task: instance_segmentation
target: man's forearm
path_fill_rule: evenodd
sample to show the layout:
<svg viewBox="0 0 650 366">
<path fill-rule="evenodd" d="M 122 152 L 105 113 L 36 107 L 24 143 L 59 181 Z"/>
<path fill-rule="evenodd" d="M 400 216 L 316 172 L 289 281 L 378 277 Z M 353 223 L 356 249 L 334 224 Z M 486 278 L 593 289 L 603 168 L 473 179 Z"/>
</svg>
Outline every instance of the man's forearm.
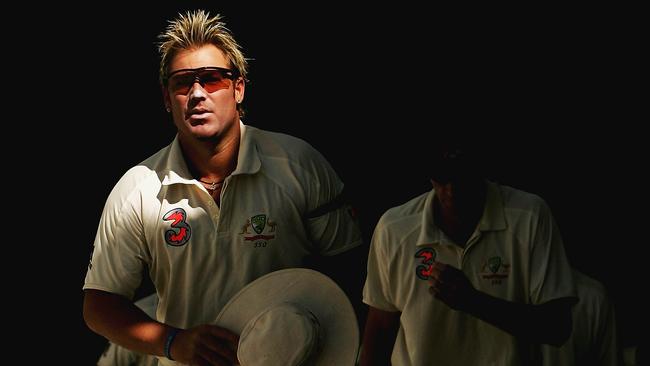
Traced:
<svg viewBox="0 0 650 366">
<path fill-rule="evenodd" d="M 87 324 L 93 331 L 122 346 L 137 352 L 162 356 L 166 334 L 171 328 L 152 319 L 130 301 L 122 296 L 98 290 L 86 290 L 84 297 L 84 318 Z"/>
<path fill-rule="evenodd" d="M 566 341 L 571 333 L 572 326 L 571 319 L 571 299 L 556 299 L 540 305 L 523 304 L 508 301 L 477 291 L 475 302 L 465 311 L 503 330 L 516 337 L 522 337 L 532 342 L 560 346 Z"/>
<path fill-rule="evenodd" d="M 399 326 L 400 313 L 384 311 L 371 307 L 369 309 L 362 342 L 363 346 L 361 353 L 360 366 L 389 366 L 391 362 L 391 356 Z"/>
</svg>

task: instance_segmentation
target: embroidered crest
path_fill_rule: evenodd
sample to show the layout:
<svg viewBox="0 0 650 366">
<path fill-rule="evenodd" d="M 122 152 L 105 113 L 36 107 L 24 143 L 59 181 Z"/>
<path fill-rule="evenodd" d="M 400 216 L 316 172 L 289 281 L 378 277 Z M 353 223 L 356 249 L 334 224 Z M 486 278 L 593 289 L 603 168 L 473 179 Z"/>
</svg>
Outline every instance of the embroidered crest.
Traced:
<svg viewBox="0 0 650 366">
<path fill-rule="evenodd" d="M 243 235 L 245 243 L 249 241 L 254 243 L 254 247 L 259 248 L 263 248 L 267 246 L 270 240 L 275 238 L 276 226 L 278 225 L 265 214 L 258 214 L 248 218 L 242 227 L 240 235 Z M 253 233 L 249 232 L 252 228 Z"/>
<path fill-rule="evenodd" d="M 496 273 L 501 265 L 501 258 L 497 256 L 496 256 L 488 259 L 488 266 L 489 270 L 493 273 Z"/>
<path fill-rule="evenodd" d="M 263 231 L 266 224 L 266 215 L 264 214 L 261 214 L 253 216 L 250 220 L 253 230 L 258 234 L 261 234 Z"/>
<path fill-rule="evenodd" d="M 511 266 L 509 263 L 505 263 L 500 256 L 492 256 L 485 261 L 481 268 L 480 275 L 483 279 L 490 280 L 492 285 L 498 285 L 502 283 L 502 281 L 508 278 L 510 273 Z"/>
</svg>

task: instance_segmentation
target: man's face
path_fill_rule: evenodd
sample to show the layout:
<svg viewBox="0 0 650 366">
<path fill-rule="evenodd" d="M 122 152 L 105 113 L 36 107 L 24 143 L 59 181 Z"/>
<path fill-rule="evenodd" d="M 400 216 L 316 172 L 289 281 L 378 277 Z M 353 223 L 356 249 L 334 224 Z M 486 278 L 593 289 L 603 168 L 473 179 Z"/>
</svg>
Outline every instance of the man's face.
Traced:
<svg viewBox="0 0 650 366">
<path fill-rule="evenodd" d="M 194 49 L 187 49 L 179 51 L 172 59 L 169 66 L 169 78 L 163 92 L 166 106 L 171 109 L 173 119 L 180 135 L 188 135 L 198 139 L 208 139 L 221 135 L 240 120 L 236 104 L 244 98 L 244 80 L 233 72 L 225 55 L 220 49 L 210 44 Z"/>
</svg>

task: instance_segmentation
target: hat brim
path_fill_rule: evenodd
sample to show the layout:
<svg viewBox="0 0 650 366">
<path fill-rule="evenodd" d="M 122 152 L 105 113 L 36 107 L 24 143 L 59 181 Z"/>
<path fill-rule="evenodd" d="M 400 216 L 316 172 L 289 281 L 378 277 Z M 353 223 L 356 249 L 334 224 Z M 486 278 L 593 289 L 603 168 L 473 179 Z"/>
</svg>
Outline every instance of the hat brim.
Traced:
<svg viewBox="0 0 650 366">
<path fill-rule="evenodd" d="M 319 321 L 323 335 L 320 345 L 320 350 L 314 365 L 319 366 L 331 365 L 352 366 L 356 362 L 359 345 L 359 332 L 357 320 L 353 307 L 345 294 L 335 282 L 325 275 L 313 270 L 302 268 L 290 268 L 269 273 L 248 284 L 229 300 L 217 317 L 215 324 L 240 334 L 248 321 L 260 313 L 265 309 L 284 302 L 290 302 L 299 304 L 312 312 Z"/>
</svg>

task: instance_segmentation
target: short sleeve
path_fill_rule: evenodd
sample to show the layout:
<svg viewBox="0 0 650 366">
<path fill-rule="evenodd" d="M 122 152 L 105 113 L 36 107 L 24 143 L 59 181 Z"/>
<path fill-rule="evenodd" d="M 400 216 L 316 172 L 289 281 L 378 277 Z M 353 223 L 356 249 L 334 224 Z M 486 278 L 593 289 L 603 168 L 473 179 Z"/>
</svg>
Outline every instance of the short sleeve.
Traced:
<svg viewBox="0 0 650 366">
<path fill-rule="evenodd" d="M 133 352 L 114 343 L 109 342 L 106 350 L 100 357 L 97 363 L 98 366 L 121 366 L 136 365 L 138 360 L 138 356 Z"/>
<path fill-rule="evenodd" d="M 85 279 L 84 289 L 95 289 L 119 294 L 131 299 L 141 282 L 145 258 L 143 225 L 139 214 L 141 203 L 140 195 L 135 191 L 123 198 L 118 184 L 111 193 L 104 208 L 95 239 L 92 258 L 87 271 Z"/>
<path fill-rule="evenodd" d="M 312 148 L 311 154 L 312 158 L 309 164 L 310 180 L 307 184 L 307 211 L 304 218 L 309 237 L 314 244 L 316 253 L 323 255 L 334 255 L 348 250 L 362 244 L 362 237 L 355 211 L 346 198 L 344 191 L 344 185 L 330 165 L 321 154 Z"/>
<path fill-rule="evenodd" d="M 540 199 L 537 218 L 533 225 L 531 241 L 532 241 L 530 271 L 530 301 L 534 304 L 541 304 L 556 299 L 568 297 L 577 298 L 571 269 L 568 262 L 560 233 L 556 223 L 547 205 Z"/>
<path fill-rule="evenodd" d="M 594 302 L 593 306 L 595 309 L 589 312 L 595 320 L 593 338 L 593 345 L 589 351 L 594 352 L 598 361 L 597 365 L 616 365 L 621 363 L 621 355 L 618 350 L 617 326 L 614 307 L 610 300 L 607 292 L 603 285 L 595 280 L 592 280 L 593 284 L 590 290 L 593 294 Z"/>
<path fill-rule="evenodd" d="M 387 232 L 382 224 L 381 219 L 376 228 L 372 238 L 368 257 L 367 274 L 363 290 L 363 302 L 370 306 L 381 310 L 393 312 L 399 311 L 395 305 L 390 289 L 390 278 L 389 271 L 390 258 L 386 253 L 388 238 Z"/>
</svg>

